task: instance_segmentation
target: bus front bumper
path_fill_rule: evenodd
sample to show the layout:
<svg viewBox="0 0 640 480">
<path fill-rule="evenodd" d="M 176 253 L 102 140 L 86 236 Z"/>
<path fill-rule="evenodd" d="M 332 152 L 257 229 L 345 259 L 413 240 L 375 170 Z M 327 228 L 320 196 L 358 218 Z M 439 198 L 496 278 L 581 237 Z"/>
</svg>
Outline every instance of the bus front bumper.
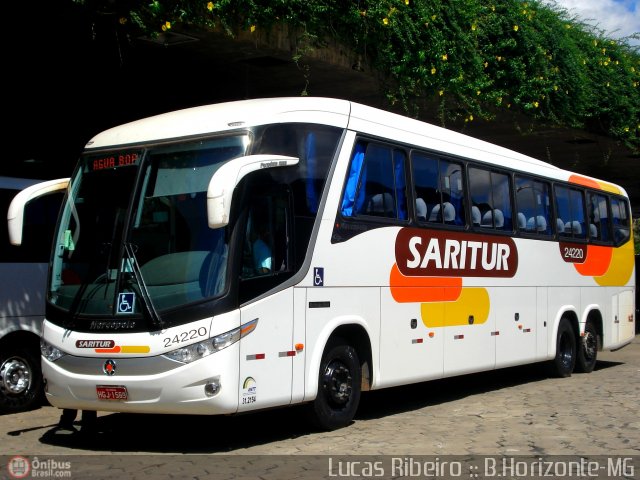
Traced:
<svg viewBox="0 0 640 480">
<path fill-rule="evenodd" d="M 239 378 L 238 371 L 238 343 L 214 354 L 188 364 L 179 363 L 160 356 L 128 358 L 100 357 L 77 357 L 68 355 L 54 362 L 42 358 L 42 369 L 47 400 L 55 407 L 88 410 L 141 413 L 196 414 L 212 415 L 236 413 L 238 408 Z"/>
</svg>

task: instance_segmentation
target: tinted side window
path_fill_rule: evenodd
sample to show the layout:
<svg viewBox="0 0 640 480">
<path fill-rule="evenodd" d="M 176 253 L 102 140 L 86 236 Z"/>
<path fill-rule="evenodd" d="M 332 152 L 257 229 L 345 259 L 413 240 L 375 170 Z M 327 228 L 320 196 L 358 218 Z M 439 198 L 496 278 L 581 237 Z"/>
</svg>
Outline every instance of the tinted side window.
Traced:
<svg viewBox="0 0 640 480">
<path fill-rule="evenodd" d="M 416 152 L 412 153 L 412 171 L 416 201 L 416 216 L 418 221 L 422 221 L 461 226 L 465 224 L 465 205 L 463 181 L 463 169 L 462 164 L 429 156 L 423 153 Z"/>
<path fill-rule="evenodd" d="M 609 242 L 611 238 L 610 227 L 610 222 L 608 216 L 608 197 L 604 195 L 593 193 L 588 193 L 588 204 L 589 232 L 590 241 L 603 242 Z"/>
<path fill-rule="evenodd" d="M 579 239 L 585 239 L 587 230 L 585 220 L 584 197 L 583 191 L 561 186 L 555 186 L 556 206 L 556 215 L 558 226 L 558 232 L 561 237 Z"/>
<path fill-rule="evenodd" d="M 553 232 L 550 207 L 550 188 L 548 183 L 537 181 L 528 177 L 516 176 L 515 180 L 516 184 L 516 205 L 517 209 L 515 218 L 517 227 L 520 232 L 542 235 L 551 235 Z"/>
<path fill-rule="evenodd" d="M 628 205 L 626 201 L 616 198 L 612 198 L 611 201 L 612 221 L 613 233 L 613 239 L 616 245 L 621 245 L 630 239 L 630 219 Z"/>
<path fill-rule="evenodd" d="M 505 231 L 511 231 L 513 227 L 512 216 L 512 211 L 510 199 L 510 187 L 509 176 L 505 174 L 473 167 L 469 169 L 469 178 L 472 207 L 472 220 L 474 225 L 483 228 Z"/>
<path fill-rule="evenodd" d="M 384 145 L 360 142 L 354 151 L 349 176 L 345 190 L 341 209 L 344 216 L 352 216 L 363 215 L 403 220 L 408 219 L 407 205 L 405 163 L 405 155 L 403 151 Z"/>
</svg>

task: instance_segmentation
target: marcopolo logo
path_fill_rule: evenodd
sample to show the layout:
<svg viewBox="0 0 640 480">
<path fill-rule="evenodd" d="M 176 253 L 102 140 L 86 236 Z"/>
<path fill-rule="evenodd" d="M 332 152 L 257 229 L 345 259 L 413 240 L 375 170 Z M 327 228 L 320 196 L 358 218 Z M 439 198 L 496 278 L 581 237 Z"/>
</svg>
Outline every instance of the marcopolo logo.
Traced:
<svg viewBox="0 0 640 480">
<path fill-rule="evenodd" d="M 518 261 L 517 247 L 511 238 L 494 236 L 446 231 L 427 231 L 416 229 L 406 228 L 400 230 L 396 239 L 395 252 L 397 265 L 401 273 L 406 276 L 443 277 L 513 277 L 517 271 Z"/>
</svg>

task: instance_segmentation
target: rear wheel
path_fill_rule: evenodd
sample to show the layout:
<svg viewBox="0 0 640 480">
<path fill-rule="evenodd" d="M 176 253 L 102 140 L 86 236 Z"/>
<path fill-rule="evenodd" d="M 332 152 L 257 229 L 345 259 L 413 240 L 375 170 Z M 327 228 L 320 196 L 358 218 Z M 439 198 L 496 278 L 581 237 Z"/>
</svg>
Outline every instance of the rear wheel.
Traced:
<svg viewBox="0 0 640 480">
<path fill-rule="evenodd" d="M 5 344 L 0 353 L 0 410 L 7 412 L 15 412 L 28 410 L 39 406 L 42 402 L 43 395 L 42 388 L 42 378 L 39 352 L 27 346 L 11 346 Z"/>
<path fill-rule="evenodd" d="M 341 339 L 335 339 L 326 346 L 322 359 L 319 373 L 318 394 L 311 406 L 311 417 L 314 424 L 319 428 L 325 430 L 334 430 L 349 425 L 354 418 L 359 402 L 361 392 L 360 388 L 361 376 L 359 359 L 356 350 Z"/>
<path fill-rule="evenodd" d="M 556 353 L 555 357 L 551 364 L 551 370 L 553 375 L 559 377 L 570 377 L 575 367 L 576 359 L 576 339 L 574 331 L 568 319 L 561 319 L 557 334 Z"/>
<path fill-rule="evenodd" d="M 580 338 L 575 368 L 577 372 L 586 373 L 592 372 L 595 366 L 597 359 L 597 354 L 599 345 L 598 334 L 595 325 L 591 322 L 586 322 L 584 335 Z"/>
</svg>

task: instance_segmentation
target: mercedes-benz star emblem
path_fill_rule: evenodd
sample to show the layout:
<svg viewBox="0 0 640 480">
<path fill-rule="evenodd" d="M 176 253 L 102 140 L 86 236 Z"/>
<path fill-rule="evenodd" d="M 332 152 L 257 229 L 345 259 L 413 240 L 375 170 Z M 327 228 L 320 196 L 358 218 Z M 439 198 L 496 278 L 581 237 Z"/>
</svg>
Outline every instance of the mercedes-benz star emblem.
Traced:
<svg viewBox="0 0 640 480">
<path fill-rule="evenodd" d="M 116 362 L 110 359 L 104 362 L 103 369 L 104 373 L 109 376 L 113 376 L 115 374 L 116 370 Z"/>
</svg>

